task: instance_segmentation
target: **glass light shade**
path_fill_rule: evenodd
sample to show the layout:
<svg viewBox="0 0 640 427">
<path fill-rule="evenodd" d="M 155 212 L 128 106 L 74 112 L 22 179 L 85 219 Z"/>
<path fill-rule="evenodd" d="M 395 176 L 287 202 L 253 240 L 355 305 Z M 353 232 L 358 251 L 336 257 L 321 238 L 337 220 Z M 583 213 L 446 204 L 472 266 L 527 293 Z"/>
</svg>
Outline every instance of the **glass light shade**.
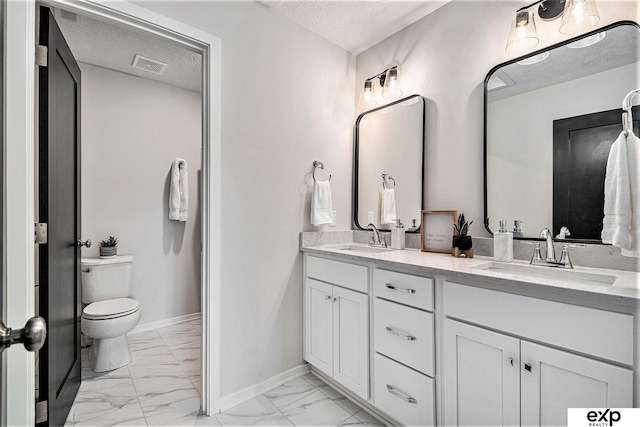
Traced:
<svg viewBox="0 0 640 427">
<path fill-rule="evenodd" d="M 574 42 L 567 44 L 566 46 L 573 49 L 584 48 L 590 46 L 599 42 L 605 38 L 607 32 L 600 32 L 591 36 L 583 38 Z"/>
<path fill-rule="evenodd" d="M 559 31 L 563 34 L 579 34 L 587 31 L 591 29 L 599 22 L 600 18 L 595 1 L 596 0 L 567 0 L 567 4 L 563 15 Z"/>
<path fill-rule="evenodd" d="M 359 106 L 364 107 L 371 108 L 377 105 L 376 95 L 371 80 L 369 80 L 364 82 L 364 86 L 359 99 Z"/>
<path fill-rule="evenodd" d="M 517 61 L 517 64 L 522 65 L 532 65 L 543 61 L 549 57 L 549 53 L 550 52 L 546 51 L 542 53 L 537 55 L 533 56 L 520 61 Z"/>
<path fill-rule="evenodd" d="M 400 97 L 403 93 L 400 82 L 399 74 L 397 68 L 393 68 L 388 71 L 387 79 L 386 77 L 384 87 L 382 92 L 382 96 L 386 98 L 396 98 Z"/>
<path fill-rule="evenodd" d="M 539 40 L 534 19 L 534 15 L 532 11 L 525 10 L 517 12 L 512 24 L 506 48 L 506 51 L 512 53 L 517 53 L 529 50 L 536 46 L 539 42 Z"/>
</svg>

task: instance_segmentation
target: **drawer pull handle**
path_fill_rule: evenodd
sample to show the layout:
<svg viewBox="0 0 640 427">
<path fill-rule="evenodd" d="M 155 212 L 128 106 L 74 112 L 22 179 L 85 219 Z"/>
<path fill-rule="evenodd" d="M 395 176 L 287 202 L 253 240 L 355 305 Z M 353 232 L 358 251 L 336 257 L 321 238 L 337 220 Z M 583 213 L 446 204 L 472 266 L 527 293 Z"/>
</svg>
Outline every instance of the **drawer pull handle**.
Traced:
<svg viewBox="0 0 640 427">
<path fill-rule="evenodd" d="M 417 338 L 413 336 L 403 334 L 398 332 L 391 328 L 387 326 L 386 329 L 387 332 L 395 336 L 397 336 L 405 339 L 409 341 L 413 341 L 417 340 Z"/>
<path fill-rule="evenodd" d="M 386 287 L 391 290 L 392 290 L 405 293 L 414 294 L 416 293 L 416 290 L 408 288 L 402 288 L 394 286 L 388 283 L 386 283 Z"/>
<path fill-rule="evenodd" d="M 528 363 L 524 363 L 524 370 L 529 371 L 527 372 L 532 372 L 532 365 Z"/>
<path fill-rule="evenodd" d="M 396 390 L 391 386 L 387 384 L 387 389 L 390 393 L 404 401 L 410 404 L 416 404 L 418 403 L 416 399 L 412 397 L 407 396 L 400 392 Z"/>
</svg>

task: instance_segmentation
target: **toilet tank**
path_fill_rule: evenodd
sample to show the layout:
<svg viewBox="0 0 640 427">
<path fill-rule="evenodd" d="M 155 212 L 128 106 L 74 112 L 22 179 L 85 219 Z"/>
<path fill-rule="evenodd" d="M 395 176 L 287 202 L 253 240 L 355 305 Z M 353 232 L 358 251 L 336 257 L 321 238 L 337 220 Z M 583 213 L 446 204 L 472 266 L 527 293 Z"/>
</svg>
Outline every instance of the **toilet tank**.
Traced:
<svg viewBox="0 0 640 427">
<path fill-rule="evenodd" d="M 111 258 L 82 258 L 81 263 L 81 271 L 82 303 L 87 304 L 108 299 L 127 297 L 131 296 L 131 285 L 133 256 L 129 255 L 122 255 Z"/>
</svg>

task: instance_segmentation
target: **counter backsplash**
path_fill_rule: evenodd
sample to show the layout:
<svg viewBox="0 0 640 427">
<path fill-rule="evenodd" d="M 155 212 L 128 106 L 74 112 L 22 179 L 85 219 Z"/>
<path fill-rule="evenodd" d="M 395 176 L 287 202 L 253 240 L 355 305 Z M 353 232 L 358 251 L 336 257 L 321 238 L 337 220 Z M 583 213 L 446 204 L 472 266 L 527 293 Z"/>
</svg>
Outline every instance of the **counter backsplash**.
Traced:
<svg viewBox="0 0 640 427">
<path fill-rule="evenodd" d="M 572 262 L 576 266 L 599 268 L 636 272 L 640 272 L 640 259 L 621 256 L 620 249 L 608 245 L 596 244 L 587 244 L 585 248 L 569 248 Z M 353 242 L 367 244 L 371 236 L 371 232 L 360 230 L 348 230 L 346 231 L 311 232 L 301 232 L 300 237 L 300 246 L 305 247 Z M 493 257 L 493 239 L 484 237 L 473 237 L 473 244 L 475 255 Z M 530 260 L 533 249 L 531 245 L 524 244 L 520 241 L 514 241 L 514 259 L 523 260 Z M 420 233 L 406 233 L 406 248 L 420 249 Z M 561 243 L 555 242 L 555 249 L 558 257 L 561 253 Z M 390 244 L 390 233 L 381 231 L 381 236 L 385 236 L 388 244 Z"/>
</svg>

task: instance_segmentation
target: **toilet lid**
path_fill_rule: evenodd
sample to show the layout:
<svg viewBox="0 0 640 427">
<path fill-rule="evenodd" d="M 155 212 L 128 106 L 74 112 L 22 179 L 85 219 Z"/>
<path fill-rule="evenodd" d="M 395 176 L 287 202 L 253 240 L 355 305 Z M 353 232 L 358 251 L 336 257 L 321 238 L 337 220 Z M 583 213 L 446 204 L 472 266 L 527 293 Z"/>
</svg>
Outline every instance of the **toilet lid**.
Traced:
<svg viewBox="0 0 640 427">
<path fill-rule="evenodd" d="M 85 307 L 83 311 L 83 316 L 87 319 L 99 319 L 121 317 L 133 313 L 139 309 L 139 303 L 137 300 L 129 298 L 116 298 L 92 303 Z"/>
</svg>

